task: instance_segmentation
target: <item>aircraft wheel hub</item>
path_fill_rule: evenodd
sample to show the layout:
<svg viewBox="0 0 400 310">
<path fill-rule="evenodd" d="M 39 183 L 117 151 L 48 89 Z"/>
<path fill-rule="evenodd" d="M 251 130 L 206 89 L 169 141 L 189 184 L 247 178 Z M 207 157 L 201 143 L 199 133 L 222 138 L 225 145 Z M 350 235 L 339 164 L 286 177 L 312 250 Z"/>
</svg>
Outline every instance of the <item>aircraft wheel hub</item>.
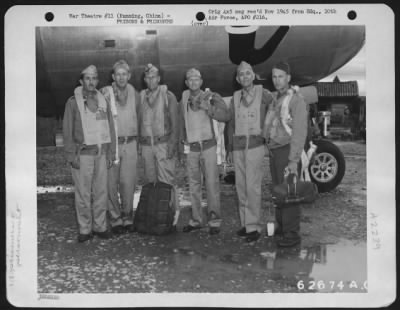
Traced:
<svg viewBox="0 0 400 310">
<path fill-rule="evenodd" d="M 310 168 L 310 171 L 314 179 L 319 182 L 324 183 L 331 181 L 336 175 L 338 170 L 338 163 L 336 159 L 332 154 L 328 153 L 320 153 L 315 156 Z"/>
</svg>

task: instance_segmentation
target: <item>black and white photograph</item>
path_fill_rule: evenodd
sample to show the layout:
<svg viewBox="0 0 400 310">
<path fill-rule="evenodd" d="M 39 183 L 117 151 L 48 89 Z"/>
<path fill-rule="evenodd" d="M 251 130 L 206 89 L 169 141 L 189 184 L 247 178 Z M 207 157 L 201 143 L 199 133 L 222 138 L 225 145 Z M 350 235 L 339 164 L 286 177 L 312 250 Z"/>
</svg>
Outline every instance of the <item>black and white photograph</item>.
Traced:
<svg viewBox="0 0 400 310">
<path fill-rule="evenodd" d="M 388 210 L 380 210 L 376 203 L 384 192 L 379 187 L 392 182 L 392 157 L 376 172 L 379 142 L 394 140 L 394 120 L 376 131 L 376 87 L 371 87 L 369 60 L 376 47 L 366 22 L 350 23 L 364 13 L 345 9 L 347 22 L 304 22 L 308 15 L 335 15 L 343 8 L 335 6 L 317 8 L 281 6 L 253 5 L 225 7 L 215 6 L 193 8 L 190 18 L 169 7 L 154 11 L 132 7 L 88 10 L 86 6 L 63 11 L 63 22 L 57 22 L 58 13 L 43 7 L 42 20 L 29 26 L 29 49 L 35 52 L 26 68 L 34 79 L 30 87 L 29 110 L 19 121 L 29 138 L 23 139 L 35 153 L 21 165 L 34 173 L 22 177 L 9 159 L 24 148 L 11 146 L 6 160 L 9 197 L 16 199 L 7 205 L 7 277 L 9 291 L 21 292 L 21 274 L 30 259 L 34 298 L 45 305 L 69 305 L 68 296 L 82 300 L 87 293 L 115 300 L 114 306 L 162 306 L 163 297 L 171 297 L 168 306 L 252 306 L 254 301 L 245 301 L 257 292 L 257 306 L 274 306 L 268 298 L 300 298 L 306 306 L 310 296 L 368 295 L 377 288 L 371 265 L 379 251 L 394 250 L 394 204 L 394 188 L 387 187 Z M 25 206 L 24 191 L 14 189 L 18 183 L 28 189 L 25 195 L 35 199 Z M 146 301 L 130 303 L 125 297 L 143 296 Z M 384 113 L 394 112 L 394 94 L 391 99 Z M 82 306 L 109 305 L 110 299 L 102 304 L 85 301 Z M 195 297 L 182 303 L 176 293 Z M 6 119 L 12 124 L 15 110 L 10 109 Z M 201 293 L 215 293 L 207 303 Z M 183 16 L 192 21 L 185 24 L 176 21 Z M 13 140 L 14 134 L 10 129 L 6 136 Z M 10 55 L 9 67 L 17 61 Z M 238 304 L 228 298 L 243 298 Z M 293 305 L 289 301 L 275 306 Z M 391 224 L 382 228 L 386 218 Z"/>
</svg>

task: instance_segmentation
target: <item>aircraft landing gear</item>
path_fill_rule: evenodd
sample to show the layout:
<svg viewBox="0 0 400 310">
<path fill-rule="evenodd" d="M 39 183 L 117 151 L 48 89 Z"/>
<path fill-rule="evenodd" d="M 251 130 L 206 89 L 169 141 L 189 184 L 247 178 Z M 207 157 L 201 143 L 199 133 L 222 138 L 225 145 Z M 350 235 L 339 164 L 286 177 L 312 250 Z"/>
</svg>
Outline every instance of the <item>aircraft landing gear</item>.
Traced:
<svg viewBox="0 0 400 310">
<path fill-rule="evenodd" d="M 317 149 L 309 165 L 309 170 L 310 176 L 312 180 L 317 186 L 320 193 L 324 192 L 328 192 L 332 190 L 340 183 L 343 178 L 345 171 L 345 161 L 344 156 L 340 149 L 336 145 L 331 142 L 327 140 L 321 139 L 313 140 L 313 144 L 317 145 Z"/>
</svg>

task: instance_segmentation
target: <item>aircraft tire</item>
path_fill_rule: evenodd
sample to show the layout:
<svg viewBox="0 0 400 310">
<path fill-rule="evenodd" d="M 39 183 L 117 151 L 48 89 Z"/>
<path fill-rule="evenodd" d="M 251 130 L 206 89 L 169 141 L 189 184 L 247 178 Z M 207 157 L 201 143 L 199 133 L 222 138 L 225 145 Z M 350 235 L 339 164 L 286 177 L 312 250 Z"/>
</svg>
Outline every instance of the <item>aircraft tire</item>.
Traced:
<svg viewBox="0 0 400 310">
<path fill-rule="evenodd" d="M 317 149 L 309 165 L 309 171 L 311 179 L 317 186 L 319 193 L 328 192 L 334 189 L 342 180 L 345 173 L 345 159 L 343 154 L 339 148 L 334 144 L 327 140 L 321 139 L 319 140 L 314 140 L 313 143 L 317 145 Z"/>
</svg>

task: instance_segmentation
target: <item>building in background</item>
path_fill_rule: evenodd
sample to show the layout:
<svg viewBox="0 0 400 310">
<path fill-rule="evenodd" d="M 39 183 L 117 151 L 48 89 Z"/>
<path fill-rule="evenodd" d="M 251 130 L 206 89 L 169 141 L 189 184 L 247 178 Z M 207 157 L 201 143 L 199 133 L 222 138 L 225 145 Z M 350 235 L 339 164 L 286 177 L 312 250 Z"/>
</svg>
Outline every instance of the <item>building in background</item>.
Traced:
<svg viewBox="0 0 400 310">
<path fill-rule="evenodd" d="M 319 82 L 315 83 L 318 95 L 318 111 L 331 111 L 330 124 L 330 134 L 332 138 L 344 138 L 357 139 L 361 138 L 365 139 L 365 96 L 359 96 L 358 81 L 340 81 L 337 75 L 332 82 Z"/>
</svg>

